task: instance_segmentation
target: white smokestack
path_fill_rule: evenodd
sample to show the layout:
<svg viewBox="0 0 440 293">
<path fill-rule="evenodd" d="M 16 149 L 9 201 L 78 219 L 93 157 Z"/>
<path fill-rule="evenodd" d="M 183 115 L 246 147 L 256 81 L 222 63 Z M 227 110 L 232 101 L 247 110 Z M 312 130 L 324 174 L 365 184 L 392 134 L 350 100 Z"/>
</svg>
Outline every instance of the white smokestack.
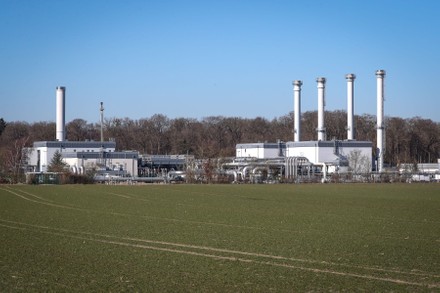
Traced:
<svg viewBox="0 0 440 293">
<path fill-rule="evenodd" d="M 385 70 L 376 70 L 377 84 L 377 148 L 376 153 L 378 160 L 377 165 L 378 163 L 377 169 L 378 173 L 383 171 L 383 160 L 385 151 L 384 144 L 384 84 Z"/>
<path fill-rule="evenodd" d="M 56 90 L 56 140 L 59 141 L 64 141 L 65 139 L 65 87 L 57 87 Z"/>
<path fill-rule="evenodd" d="M 301 91 L 302 81 L 298 80 L 294 80 L 296 81 L 293 81 L 294 91 L 294 139 L 295 143 L 300 141 L 301 127 Z"/>
<path fill-rule="evenodd" d="M 325 87 L 326 79 L 322 77 L 318 78 L 317 77 L 318 97 L 318 126 L 317 130 L 318 134 L 318 140 L 326 140 L 326 131 L 324 125 L 324 117 L 325 97 Z"/>
<path fill-rule="evenodd" d="M 348 74 L 346 75 L 347 83 L 347 140 L 354 140 L 354 135 L 355 137 L 354 130 L 354 81 L 356 77 L 355 74 Z"/>
</svg>

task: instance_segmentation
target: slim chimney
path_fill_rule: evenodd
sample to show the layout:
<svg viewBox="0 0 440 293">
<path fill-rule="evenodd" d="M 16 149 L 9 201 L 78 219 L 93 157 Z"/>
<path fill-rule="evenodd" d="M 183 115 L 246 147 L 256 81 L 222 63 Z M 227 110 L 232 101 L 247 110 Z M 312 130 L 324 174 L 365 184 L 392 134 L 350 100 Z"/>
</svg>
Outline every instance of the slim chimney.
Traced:
<svg viewBox="0 0 440 293">
<path fill-rule="evenodd" d="M 101 123 L 100 128 L 101 140 L 101 144 L 103 144 L 104 140 L 103 130 L 104 116 L 104 109 L 103 102 L 100 102 L 100 125 Z"/>
<path fill-rule="evenodd" d="M 318 126 L 317 130 L 318 134 L 318 140 L 326 140 L 326 130 L 324 126 L 324 117 L 325 97 L 325 86 L 326 80 L 324 77 L 320 77 L 315 81 L 317 81 L 318 93 Z"/>
<path fill-rule="evenodd" d="M 348 74 L 346 75 L 347 83 L 347 140 L 354 140 L 355 135 L 354 122 L 354 81 L 357 75 L 353 74 Z"/>
<path fill-rule="evenodd" d="M 56 88 L 56 140 L 59 141 L 64 141 L 65 139 L 65 87 L 60 86 Z"/>
<path fill-rule="evenodd" d="M 300 141 L 301 129 L 301 91 L 302 81 L 298 80 L 294 80 L 296 81 L 293 81 L 294 91 L 294 139 L 295 143 Z"/>
<path fill-rule="evenodd" d="M 377 84 L 377 147 L 376 151 L 377 163 L 377 171 L 382 173 L 383 169 L 383 160 L 385 151 L 384 142 L 384 78 L 386 74 L 385 70 L 376 70 Z"/>
</svg>

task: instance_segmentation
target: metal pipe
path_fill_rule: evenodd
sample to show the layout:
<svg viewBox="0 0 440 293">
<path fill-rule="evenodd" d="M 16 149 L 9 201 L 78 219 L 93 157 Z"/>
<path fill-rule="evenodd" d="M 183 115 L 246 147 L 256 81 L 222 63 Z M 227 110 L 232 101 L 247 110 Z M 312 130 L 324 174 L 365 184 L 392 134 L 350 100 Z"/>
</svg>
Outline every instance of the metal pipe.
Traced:
<svg viewBox="0 0 440 293">
<path fill-rule="evenodd" d="M 295 80 L 294 82 L 293 80 L 294 92 L 294 139 L 295 143 L 300 141 L 301 127 L 301 91 L 302 81 L 300 80 Z"/>
<path fill-rule="evenodd" d="M 56 140 L 59 141 L 64 141 L 65 139 L 65 87 L 61 86 L 60 87 L 56 87 Z"/>
<path fill-rule="evenodd" d="M 385 151 L 384 144 L 384 86 L 384 78 L 386 74 L 385 70 L 376 70 L 377 84 L 377 148 L 376 152 L 377 162 L 377 171 L 382 173 L 383 169 L 383 160 Z"/>
<path fill-rule="evenodd" d="M 101 102 L 100 105 L 101 105 L 100 110 L 100 122 L 101 126 L 100 124 L 101 138 L 101 142 L 102 144 L 104 140 L 103 129 L 104 115 L 104 111 L 103 102 Z"/>
<path fill-rule="evenodd" d="M 347 83 L 347 140 L 354 140 L 355 135 L 354 130 L 354 81 L 356 77 L 355 74 L 348 74 L 346 75 Z"/>
<path fill-rule="evenodd" d="M 325 87 L 326 79 L 322 77 L 318 78 L 317 77 L 318 97 L 318 126 L 317 130 L 318 134 L 318 140 L 326 140 L 326 131 L 324 125 L 324 117 L 325 97 Z"/>
</svg>

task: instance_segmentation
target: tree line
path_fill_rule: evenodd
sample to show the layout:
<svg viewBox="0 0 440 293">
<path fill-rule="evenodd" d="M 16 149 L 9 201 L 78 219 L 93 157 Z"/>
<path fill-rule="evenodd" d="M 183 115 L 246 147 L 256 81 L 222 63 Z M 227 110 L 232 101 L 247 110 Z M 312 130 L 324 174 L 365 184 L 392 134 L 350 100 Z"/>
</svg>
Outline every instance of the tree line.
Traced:
<svg viewBox="0 0 440 293">
<path fill-rule="evenodd" d="M 103 127 L 105 140 L 115 140 L 118 150 L 136 150 L 143 154 L 188 154 L 200 158 L 231 157 L 235 156 L 235 146 L 239 143 L 287 141 L 293 141 L 294 112 L 270 120 L 262 117 L 250 118 L 212 116 L 200 119 L 186 118 L 170 118 L 161 114 L 156 114 L 150 117 L 136 120 L 128 118 L 106 118 Z M 392 166 L 397 166 L 401 163 L 436 162 L 440 155 L 440 123 L 419 117 L 405 119 L 397 117 L 385 117 L 385 141 L 386 149 L 384 162 Z M 19 170 L 23 148 L 31 146 L 34 141 L 55 140 L 56 126 L 54 122 L 7 122 L 0 118 L 0 174 Z M 100 123 L 89 123 L 82 119 L 75 119 L 66 124 L 66 136 L 69 141 L 100 140 Z M 346 140 L 347 115 L 345 111 L 325 111 L 325 123 L 327 134 L 327 140 Z M 372 141 L 376 146 L 376 116 L 367 114 L 355 115 L 355 138 L 361 141 Z M 317 110 L 302 113 L 302 122 L 301 141 L 317 140 Z M 373 147 L 373 157 L 375 152 Z"/>
</svg>

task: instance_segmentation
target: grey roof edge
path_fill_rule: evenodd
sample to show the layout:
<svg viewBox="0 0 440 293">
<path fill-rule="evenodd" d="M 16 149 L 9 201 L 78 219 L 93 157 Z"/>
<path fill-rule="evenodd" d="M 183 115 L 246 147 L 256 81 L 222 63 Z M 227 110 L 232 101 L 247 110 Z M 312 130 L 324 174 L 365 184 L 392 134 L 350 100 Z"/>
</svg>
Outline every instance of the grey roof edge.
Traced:
<svg viewBox="0 0 440 293">
<path fill-rule="evenodd" d="M 334 147 L 336 142 L 339 147 L 372 147 L 373 143 L 370 141 L 365 141 L 349 140 L 345 141 L 341 140 L 335 141 L 305 141 L 295 142 L 293 141 L 277 143 L 244 143 L 236 144 L 236 149 L 243 148 L 255 148 L 278 149 L 281 145 L 281 148 L 292 147 L 310 147 L 314 146 L 325 147 Z"/>
<path fill-rule="evenodd" d="M 368 141 L 346 140 L 348 141 L 303 141 L 297 142 L 289 141 L 291 142 L 286 142 L 286 146 L 289 147 L 310 147 L 314 146 L 323 147 L 334 147 L 336 143 L 338 147 L 372 147 L 373 143 L 370 141 Z"/>
<path fill-rule="evenodd" d="M 257 148 L 255 147 L 270 149 L 277 149 L 281 147 L 282 149 L 286 148 L 286 143 L 284 142 L 280 142 L 282 143 L 242 143 L 236 144 L 236 149 L 239 148 Z"/>
<path fill-rule="evenodd" d="M 100 152 L 63 152 L 62 154 L 63 158 L 69 158 L 88 159 L 96 159 L 103 158 Z M 140 153 L 132 151 L 134 152 L 105 152 L 104 154 L 104 158 L 107 159 L 137 159 L 139 158 L 139 154 Z"/>
<path fill-rule="evenodd" d="M 33 143 L 33 147 L 38 147 L 67 148 L 99 148 L 102 146 L 106 148 L 115 148 L 116 146 L 116 142 L 112 141 L 107 141 L 103 142 L 97 141 L 37 141 Z"/>
</svg>

